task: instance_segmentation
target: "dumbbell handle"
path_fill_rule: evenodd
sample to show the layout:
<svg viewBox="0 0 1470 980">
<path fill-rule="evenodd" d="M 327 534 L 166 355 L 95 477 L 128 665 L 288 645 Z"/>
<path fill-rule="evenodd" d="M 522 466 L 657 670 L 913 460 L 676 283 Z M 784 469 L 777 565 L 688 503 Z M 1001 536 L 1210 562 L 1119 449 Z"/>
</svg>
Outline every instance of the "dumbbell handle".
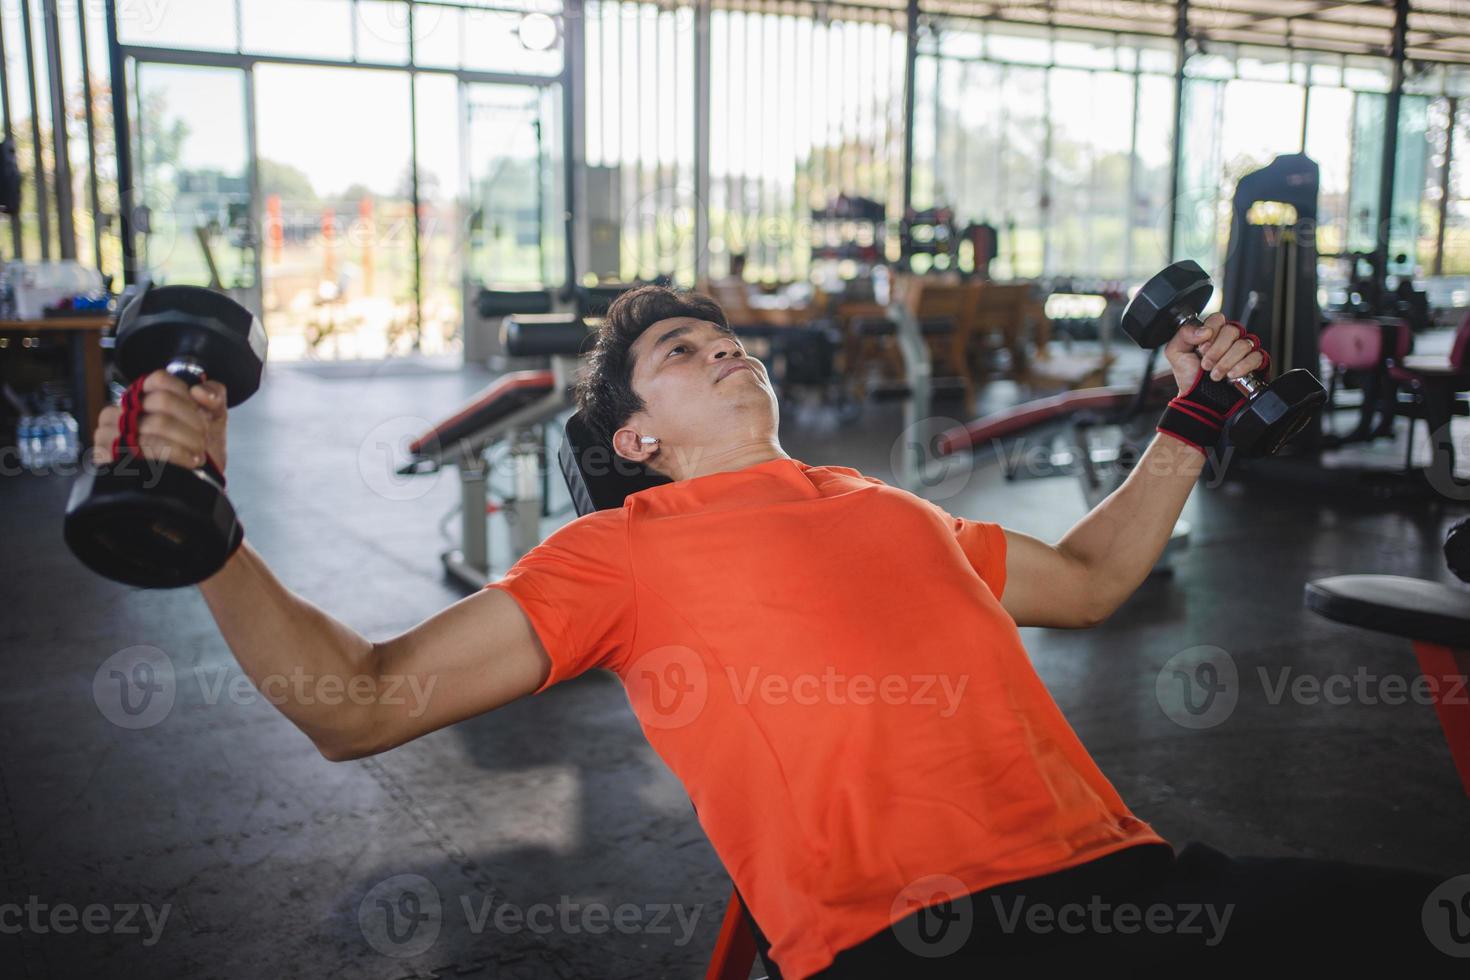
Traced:
<svg viewBox="0 0 1470 980">
<path fill-rule="evenodd" d="M 1254 371 L 1240 377 L 1217 383 L 1227 383 L 1245 397 L 1252 398 L 1266 390 L 1267 383 Z M 1177 309 L 1174 313 L 1178 328 L 1191 327 L 1198 328 L 1204 325 L 1200 317 L 1193 312 Z M 1208 347 L 1201 344 L 1194 349 L 1202 358 Z M 1214 381 L 1206 377 L 1206 381 Z"/>
<path fill-rule="evenodd" d="M 203 364 L 196 358 L 189 355 L 180 355 L 175 357 L 166 365 L 165 370 L 171 375 L 183 381 L 192 387 L 201 383 L 205 380 L 205 372 Z"/>
<path fill-rule="evenodd" d="M 174 357 L 164 368 L 170 375 L 183 381 L 192 388 L 203 382 L 206 378 L 203 364 L 197 359 L 189 355 L 181 355 Z M 225 478 L 206 454 L 204 463 L 193 471 L 217 485 L 222 492 L 225 487 Z"/>
</svg>

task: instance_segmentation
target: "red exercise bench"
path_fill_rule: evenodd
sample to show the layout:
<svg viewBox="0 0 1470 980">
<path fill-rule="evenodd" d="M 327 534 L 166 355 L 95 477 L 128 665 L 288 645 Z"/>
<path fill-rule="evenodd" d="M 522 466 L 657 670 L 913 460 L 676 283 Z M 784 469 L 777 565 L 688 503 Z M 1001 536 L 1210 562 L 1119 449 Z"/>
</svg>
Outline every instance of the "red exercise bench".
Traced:
<svg viewBox="0 0 1470 980">
<path fill-rule="evenodd" d="M 514 484 L 513 496 L 505 502 L 511 514 L 511 552 L 514 560 L 539 543 L 543 500 L 544 424 L 571 406 L 570 388 L 589 329 L 586 322 L 574 314 L 534 314 L 506 317 L 501 331 L 505 351 L 516 357 L 549 357 L 550 369 L 513 372 L 494 381 L 453 414 L 418 437 L 408 447 L 410 459 L 396 471 L 405 476 L 436 472 L 446 463 L 459 467 L 461 483 L 461 546 L 441 555 L 447 573 L 470 588 L 478 589 L 491 580 L 487 515 L 489 467 L 485 451 L 502 440 L 510 446 L 509 470 Z"/>
<path fill-rule="evenodd" d="M 1465 793 L 1470 796 L 1470 685 L 1470 590 L 1432 581 L 1389 575 L 1343 575 L 1312 581 L 1305 588 L 1306 607 L 1331 620 L 1410 639 L 1423 676 L 1431 681 L 1436 710 Z M 1451 532 L 1444 548 L 1450 568 L 1457 576 L 1470 582 L 1470 520 L 1460 522 Z"/>
</svg>

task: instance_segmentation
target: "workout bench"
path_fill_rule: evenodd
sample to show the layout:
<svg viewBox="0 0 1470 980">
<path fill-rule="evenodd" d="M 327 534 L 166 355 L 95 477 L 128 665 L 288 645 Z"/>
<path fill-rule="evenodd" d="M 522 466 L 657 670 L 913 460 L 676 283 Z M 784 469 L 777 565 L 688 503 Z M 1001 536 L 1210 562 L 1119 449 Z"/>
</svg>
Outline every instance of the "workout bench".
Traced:
<svg viewBox="0 0 1470 980">
<path fill-rule="evenodd" d="M 1393 575 L 1342 575 L 1311 581 L 1305 588 L 1306 607 L 1333 621 L 1410 639 L 1423 676 L 1433 683 L 1433 700 L 1455 766 L 1466 795 L 1470 796 L 1470 699 L 1467 682 L 1470 678 L 1470 592 L 1443 583 Z M 1450 570 L 1463 579 L 1470 575 L 1470 522 L 1461 522 L 1444 546 Z"/>
<path fill-rule="evenodd" d="M 502 377 L 472 398 L 465 406 L 409 444 L 410 459 L 396 471 L 406 476 L 437 472 L 445 463 L 459 467 L 461 487 L 460 546 L 441 555 L 447 573 L 470 588 L 480 588 L 493 579 L 489 558 L 488 493 L 489 467 L 485 451 L 504 440 L 509 446 L 514 490 L 505 511 L 511 530 L 512 561 L 540 543 L 540 521 L 546 496 L 544 424 L 571 406 L 570 389 L 589 330 L 585 321 L 573 314 L 537 314 L 506 317 L 502 327 L 502 341 L 508 354 L 519 357 L 550 357 L 550 369 L 513 372 Z"/>
<path fill-rule="evenodd" d="M 596 437 L 578 414 L 573 414 L 567 423 L 558 461 L 579 517 L 597 510 L 621 507 L 626 497 L 643 490 L 669 483 L 668 478 L 616 455 L 611 446 Z M 733 888 L 706 974 L 706 980 L 747 980 L 758 952 L 771 980 L 780 980 L 780 973 L 769 959 L 769 944 L 748 912 L 738 891 Z"/>
<path fill-rule="evenodd" d="M 1074 447 L 1048 450 L 1043 465 L 1025 470 L 1005 460 L 1006 478 L 1010 481 L 1071 473 L 1078 477 L 1086 507 L 1091 511 L 1119 486 L 1131 466 L 1124 454 L 1140 456 L 1154 433 L 1154 421 L 1175 389 L 1172 369 L 1152 373 L 1152 356 L 1140 385 L 1117 385 L 1073 390 L 1026 402 L 940 433 L 936 443 L 938 456 L 945 457 L 965 451 L 981 452 L 1004 440 L 1029 436 L 1051 441 L 1069 428 L 1074 438 Z M 1180 520 L 1154 571 L 1167 574 L 1172 557 L 1188 545 L 1190 530 L 1188 523 Z M 1116 426 L 1123 430 L 1123 441 L 1117 449 L 1092 446 L 1091 433 L 1100 426 Z M 1113 468 L 1110 480 L 1103 478 L 1109 466 Z"/>
</svg>

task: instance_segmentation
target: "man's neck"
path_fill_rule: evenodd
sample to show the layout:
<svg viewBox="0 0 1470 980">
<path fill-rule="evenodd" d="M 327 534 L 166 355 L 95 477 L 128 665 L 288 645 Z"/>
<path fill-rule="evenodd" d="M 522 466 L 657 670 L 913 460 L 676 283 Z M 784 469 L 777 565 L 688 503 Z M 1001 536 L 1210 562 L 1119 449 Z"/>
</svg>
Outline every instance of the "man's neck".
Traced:
<svg viewBox="0 0 1470 980">
<path fill-rule="evenodd" d="M 680 464 L 675 480 L 687 480 L 723 472 L 731 472 L 774 460 L 791 458 L 775 441 L 746 444 L 715 450 L 706 450 L 688 454 L 688 460 L 677 460 Z"/>
</svg>

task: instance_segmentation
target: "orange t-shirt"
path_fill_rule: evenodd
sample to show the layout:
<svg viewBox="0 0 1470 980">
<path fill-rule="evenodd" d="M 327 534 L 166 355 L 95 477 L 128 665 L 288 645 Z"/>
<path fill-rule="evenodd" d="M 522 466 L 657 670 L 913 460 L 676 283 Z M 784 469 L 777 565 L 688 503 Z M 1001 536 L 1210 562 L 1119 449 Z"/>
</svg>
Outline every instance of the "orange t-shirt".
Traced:
<svg viewBox="0 0 1470 980">
<path fill-rule="evenodd" d="M 648 740 L 687 789 L 706 834 L 771 944 L 771 956 L 791 980 L 808 976 L 918 907 L 899 898 L 919 879 L 944 874 L 972 891 L 1061 870 L 1134 845 L 1166 842 L 1131 813 L 1084 748 L 1033 669 L 1014 622 L 998 602 L 1005 583 L 1005 538 L 999 525 L 955 518 L 933 503 L 844 467 L 813 467 L 787 458 L 638 491 L 620 509 L 589 514 L 559 529 L 492 585 L 516 598 L 553 661 L 544 689 L 596 666 L 619 674 Z"/>
</svg>

